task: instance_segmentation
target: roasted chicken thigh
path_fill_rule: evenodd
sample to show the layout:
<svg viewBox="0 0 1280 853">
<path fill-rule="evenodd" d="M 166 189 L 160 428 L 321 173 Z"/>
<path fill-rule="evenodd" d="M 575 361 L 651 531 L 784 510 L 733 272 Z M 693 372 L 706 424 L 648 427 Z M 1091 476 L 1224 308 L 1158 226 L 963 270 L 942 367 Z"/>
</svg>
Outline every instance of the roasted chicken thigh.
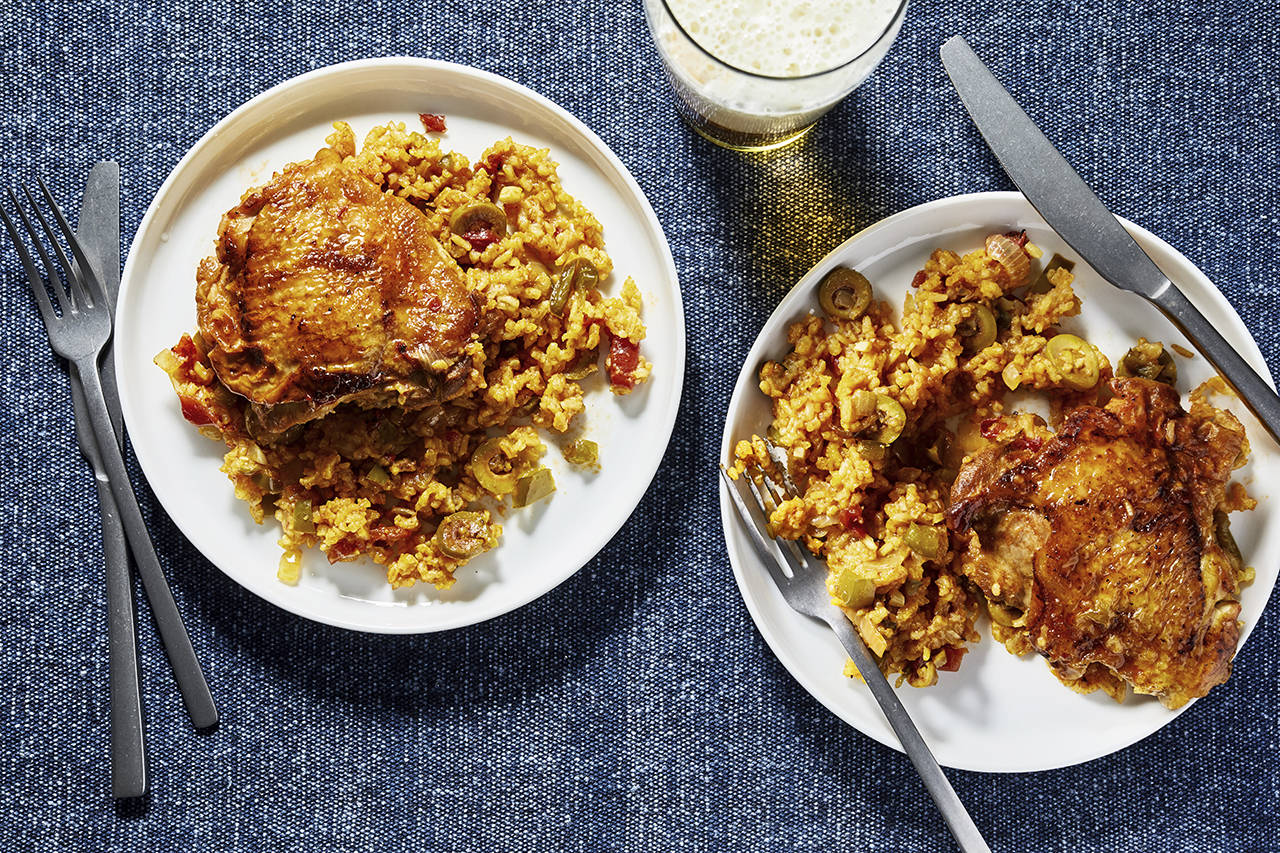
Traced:
<svg viewBox="0 0 1280 853">
<path fill-rule="evenodd" d="M 343 402 L 357 401 L 366 406 L 445 399 L 460 391 L 472 367 L 463 352 L 476 322 L 476 309 L 459 269 L 431 233 L 425 215 L 406 200 L 384 192 L 364 175 L 345 165 L 338 153 L 325 147 L 312 160 L 289 165 L 264 186 L 251 190 L 221 220 L 216 256 L 205 259 L 197 273 L 198 322 L 213 367 L 225 387 L 249 400 L 253 428 L 273 433 L 319 416 Z"/>
<path fill-rule="evenodd" d="M 960 568 L 1010 620 L 1064 681 L 1081 690 L 1133 688 L 1176 708 L 1227 679 L 1239 637 L 1239 557 L 1218 538 L 1230 473 L 1242 463 L 1248 447 L 1243 429 L 1234 416 L 1195 397 L 1189 413 L 1180 408 L 1177 392 L 1165 384 L 1135 378 L 1113 380 L 1114 397 L 1105 407 L 1082 406 L 1067 413 L 1059 430 L 1039 446 L 1025 441 L 988 449 L 969 458 L 955 481 L 948 518 L 954 530 L 970 538 Z"/>
</svg>

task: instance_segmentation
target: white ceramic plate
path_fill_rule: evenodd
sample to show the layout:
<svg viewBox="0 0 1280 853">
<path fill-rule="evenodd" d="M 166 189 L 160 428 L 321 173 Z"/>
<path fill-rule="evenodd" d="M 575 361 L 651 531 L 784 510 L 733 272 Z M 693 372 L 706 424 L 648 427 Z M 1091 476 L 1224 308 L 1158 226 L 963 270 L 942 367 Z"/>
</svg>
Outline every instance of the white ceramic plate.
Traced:
<svg viewBox="0 0 1280 853">
<path fill-rule="evenodd" d="M 123 274 L 118 309 L 115 355 L 125 419 L 138 459 L 160 502 L 190 541 L 227 575 L 261 597 L 297 615 L 343 627 L 376 632 L 425 632 L 468 625 L 505 613 L 549 591 L 578 570 L 608 542 L 628 518 L 651 482 L 670 439 L 681 394 L 685 349 L 683 309 L 673 260 L 657 219 L 638 185 L 618 158 L 581 122 L 540 95 L 495 75 L 449 63 L 410 58 L 386 58 L 342 64 L 311 72 L 272 88 L 230 114 L 202 138 L 167 178 L 142 221 Z M 647 335 L 641 351 L 655 365 L 650 381 L 622 399 L 602 389 L 588 395 L 586 435 L 599 443 L 602 471 L 592 476 L 566 465 L 553 444 L 545 458 L 559 487 L 552 499 L 528 510 L 508 513 L 502 546 L 467 565 L 448 592 L 422 586 L 394 592 L 386 583 L 383 569 L 370 561 L 330 565 L 317 550 L 306 556 L 301 584 L 291 588 L 276 580 L 278 524 L 255 525 L 219 469 L 223 448 L 184 422 L 166 375 L 152 363 L 153 356 L 195 327 L 194 276 L 198 261 L 212 252 L 220 218 L 252 184 L 263 182 L 286 163 L 312 157 L 337 119 L 349 121 L 360 140 L 371 127 L 393 119 L 417 128 L 419 112 L 444 113 L 449 127 L 440 144 L 476 160 L 488 145 L 511 134 L 518 142 L 549 148 L 566 189 L 599 217 L 616 271 L 602 289 L 616 293 L 626 275 L 634 277 L 643 295 Z"/>
<path fill-rule="evenodd" d="M 897 691 L 940 763 L 955 768 L 1004 772 L 1044 770 L 1078 763 L 1116 751 L 1159 729 L 1178 715 L 1148 697 L 1132 697 L 1122 706 L 1100 693 L 1082 697 L 1059 683 L 1037 655 L 1019 659 L 991 640 L 987 624 L 978 626 L 984 639 L 970 649 L 958 673 L 941 673 L 938 685 L 927 689 L 901 688 Z M 1051 253 L 1077 258 L 1019 193 L 985 193 L 943 199 L 899 213 L 855 235 L 817 264 L 779 304 L 748 355 L 730 403 L 720 457 L 727 460 L 733 441 L 764 431 L 771 417 L 768 401 L 757 389 L 757 370 L 764 359 L 778 360 L 787 352 L 786 327 L 816 307 L 816 286 L 825 273 L 839 264 L 855 267 L 871 280 L 878 296 L 900 307 L 914 274 L 936 247 L 964 253 L 980 247 L 986 234 L 1025 228 L 1034 243 Z M 721 512 L 730 560 L 749 611 L 774 653 L 806 690 L 849 724 L 886 745 L 901 748 L 864 685 L 841 676 L 846 656 L 829 629 L 790 610 L 776 590 L 741 527 L 721 485 Z M 1257 569 L 1257 580 L 1242 592 L 1244 639 L 1254 626 L 1275 582 L 1280 556 L 1280 525 L 1265 523 L 1275 515 L 1271 491 L 1280 480 L 1280 451 L 1241 405 L 1231 404 L 1247 430 L 1253 450 L 1250 463 L 1235 474 L 1260 502 L 1255 512 L 1232 515 L 1232 530 L 1247 561 Z M 1108 285 L 1083 263 L 1076 264 L 1076 289 L 1084 304 L 1082 314 L 1062 326 L 1083 333 L 1115 362 L 1139 336 L 1194 348 L 1148 302 Z M 1144 229 L 1124 223 L 1161 268 L 1269 382 L 1270 376 L 1261 353 L 1229 303 L 1197 268 L 1167 244 Z M 1212 374 L 1204 358 L 1178 359 L 1179 387 L 1184 393 Z"/>
</svg>

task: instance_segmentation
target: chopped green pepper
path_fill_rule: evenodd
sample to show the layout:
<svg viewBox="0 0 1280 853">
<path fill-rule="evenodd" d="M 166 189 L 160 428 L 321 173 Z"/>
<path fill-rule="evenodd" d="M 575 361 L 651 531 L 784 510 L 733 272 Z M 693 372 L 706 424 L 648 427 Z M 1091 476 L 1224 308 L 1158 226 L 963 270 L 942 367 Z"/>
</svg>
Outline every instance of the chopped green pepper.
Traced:
<svg viewBox="0 0 1280 853">
<path fill-rule="evenodd" d="M 585 294 L 598 286 L 599 274 L 595 265 L 587 258 L 579 257 L 569 261 L 561 271 L 548 296 L 549 305 L 553 313 L 559 316 L 563 316 L 572 294 Z"/>
<path fill-rule="evenodd" d="M 567 445 L 564 450 L 564 458 L 572 464 L 580 466 L 593 466 L 598 464 L 598 444 L 594 441 L 580 438 Z"/>
<path fill-rule="evenodd" d="M 294 501 L 292 508 L 293 529 L 298 532 L 305 533 L 315 533 L 315 528 L 312 515 L 312 505 L 309 499 L 302 498 Z"/>
<path fill-rule="evenodd" d="M 551 495 L 556 488 L 552 472 L 544 467 L 520 477 L 516 485 L 513 500 L 514 507 L 522 507 L 527 506 Z"/>
</svg>

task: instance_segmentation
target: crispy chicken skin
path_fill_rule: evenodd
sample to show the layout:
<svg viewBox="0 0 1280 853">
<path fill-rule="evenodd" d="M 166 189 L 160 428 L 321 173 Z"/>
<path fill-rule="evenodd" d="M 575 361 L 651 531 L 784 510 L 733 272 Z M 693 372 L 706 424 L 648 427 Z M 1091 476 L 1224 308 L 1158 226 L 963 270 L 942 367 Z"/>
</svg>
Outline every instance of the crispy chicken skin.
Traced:
<svg viewBox="0 0 1280 853">
<path fill-rule="evenodd" d="M 1177 392 L 1167 385 L 1135 378 L 1112 380 L 1113 398 L 1104 408 L 1084 405 L 1067 413 L 1059 431 L 1036 449 L 991 448 L 968 459 L 955 481 L 948 518 L 954 530 L 971 537 L 961 570 L 995 603 L 1022 615 L 1014 625 L 1025 626 L 1027 639 L 1064 681 L 1086 692 L 1109 683 L 1122 690 L 1119 679 L 1175 709 L 1227 679 L 1239 637 L 1238 568 L 1217 541 L 1214 512 L 1225 499 L 1229 476 L 1248 453 L 1244 430 L 1234 416 L 1195 398 L 1189 414 L 1180 407 Z"/>
<path fill-rule="evenodd" d="M 325 147 L 312 160 L 289 165 L 264 186 L 251 190 L 221 220 L 216 256 L 203 260 L 197 271 L 197 312 L 199 329 L 209 348 L 210 360 L 222 384 L 248 400 L 258 428 L 274 432 L 324 414 L 339 403 L 354 400 L 373 406 L 395 403 L 401 395 L 436 400 L 459 391 L 471 367 L 461 355 L 476 322 L 476 309 L 459 269 L 431 233 L 423 213 L 403 199 L 384 193 L 364 176 L 343 164 L 338 153 Z"/>
</svg>

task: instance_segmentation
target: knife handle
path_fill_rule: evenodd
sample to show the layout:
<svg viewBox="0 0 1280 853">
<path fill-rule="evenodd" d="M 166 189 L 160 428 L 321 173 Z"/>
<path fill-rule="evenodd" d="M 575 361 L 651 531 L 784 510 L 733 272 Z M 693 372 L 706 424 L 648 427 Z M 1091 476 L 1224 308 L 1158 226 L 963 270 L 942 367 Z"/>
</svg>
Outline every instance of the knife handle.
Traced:
<svg viewBox="0 0 1280 853">
<path fill-rule="evenodd" d="M 110 719 L 112 792 L 115 799 L 137 798 L 146 794 L 148 783 L 145 737 L 143 725 L 136 637 L 136 617 L 125 533 L 107 479 L 102 476 L 96 478 L 102 523 L 107 581 L 106 596 L 108 614 Z"/>
<path fill-rule="evenodd" d="M 1174 325 L 1192 341 L 1255 416 L 1276 443 L 1280 445 L 1280 397 L 1270 386 L 1241 356 L 1234 348 L 1175 285 L 1171 284 L 1151 300 Z"/>
</svg>

